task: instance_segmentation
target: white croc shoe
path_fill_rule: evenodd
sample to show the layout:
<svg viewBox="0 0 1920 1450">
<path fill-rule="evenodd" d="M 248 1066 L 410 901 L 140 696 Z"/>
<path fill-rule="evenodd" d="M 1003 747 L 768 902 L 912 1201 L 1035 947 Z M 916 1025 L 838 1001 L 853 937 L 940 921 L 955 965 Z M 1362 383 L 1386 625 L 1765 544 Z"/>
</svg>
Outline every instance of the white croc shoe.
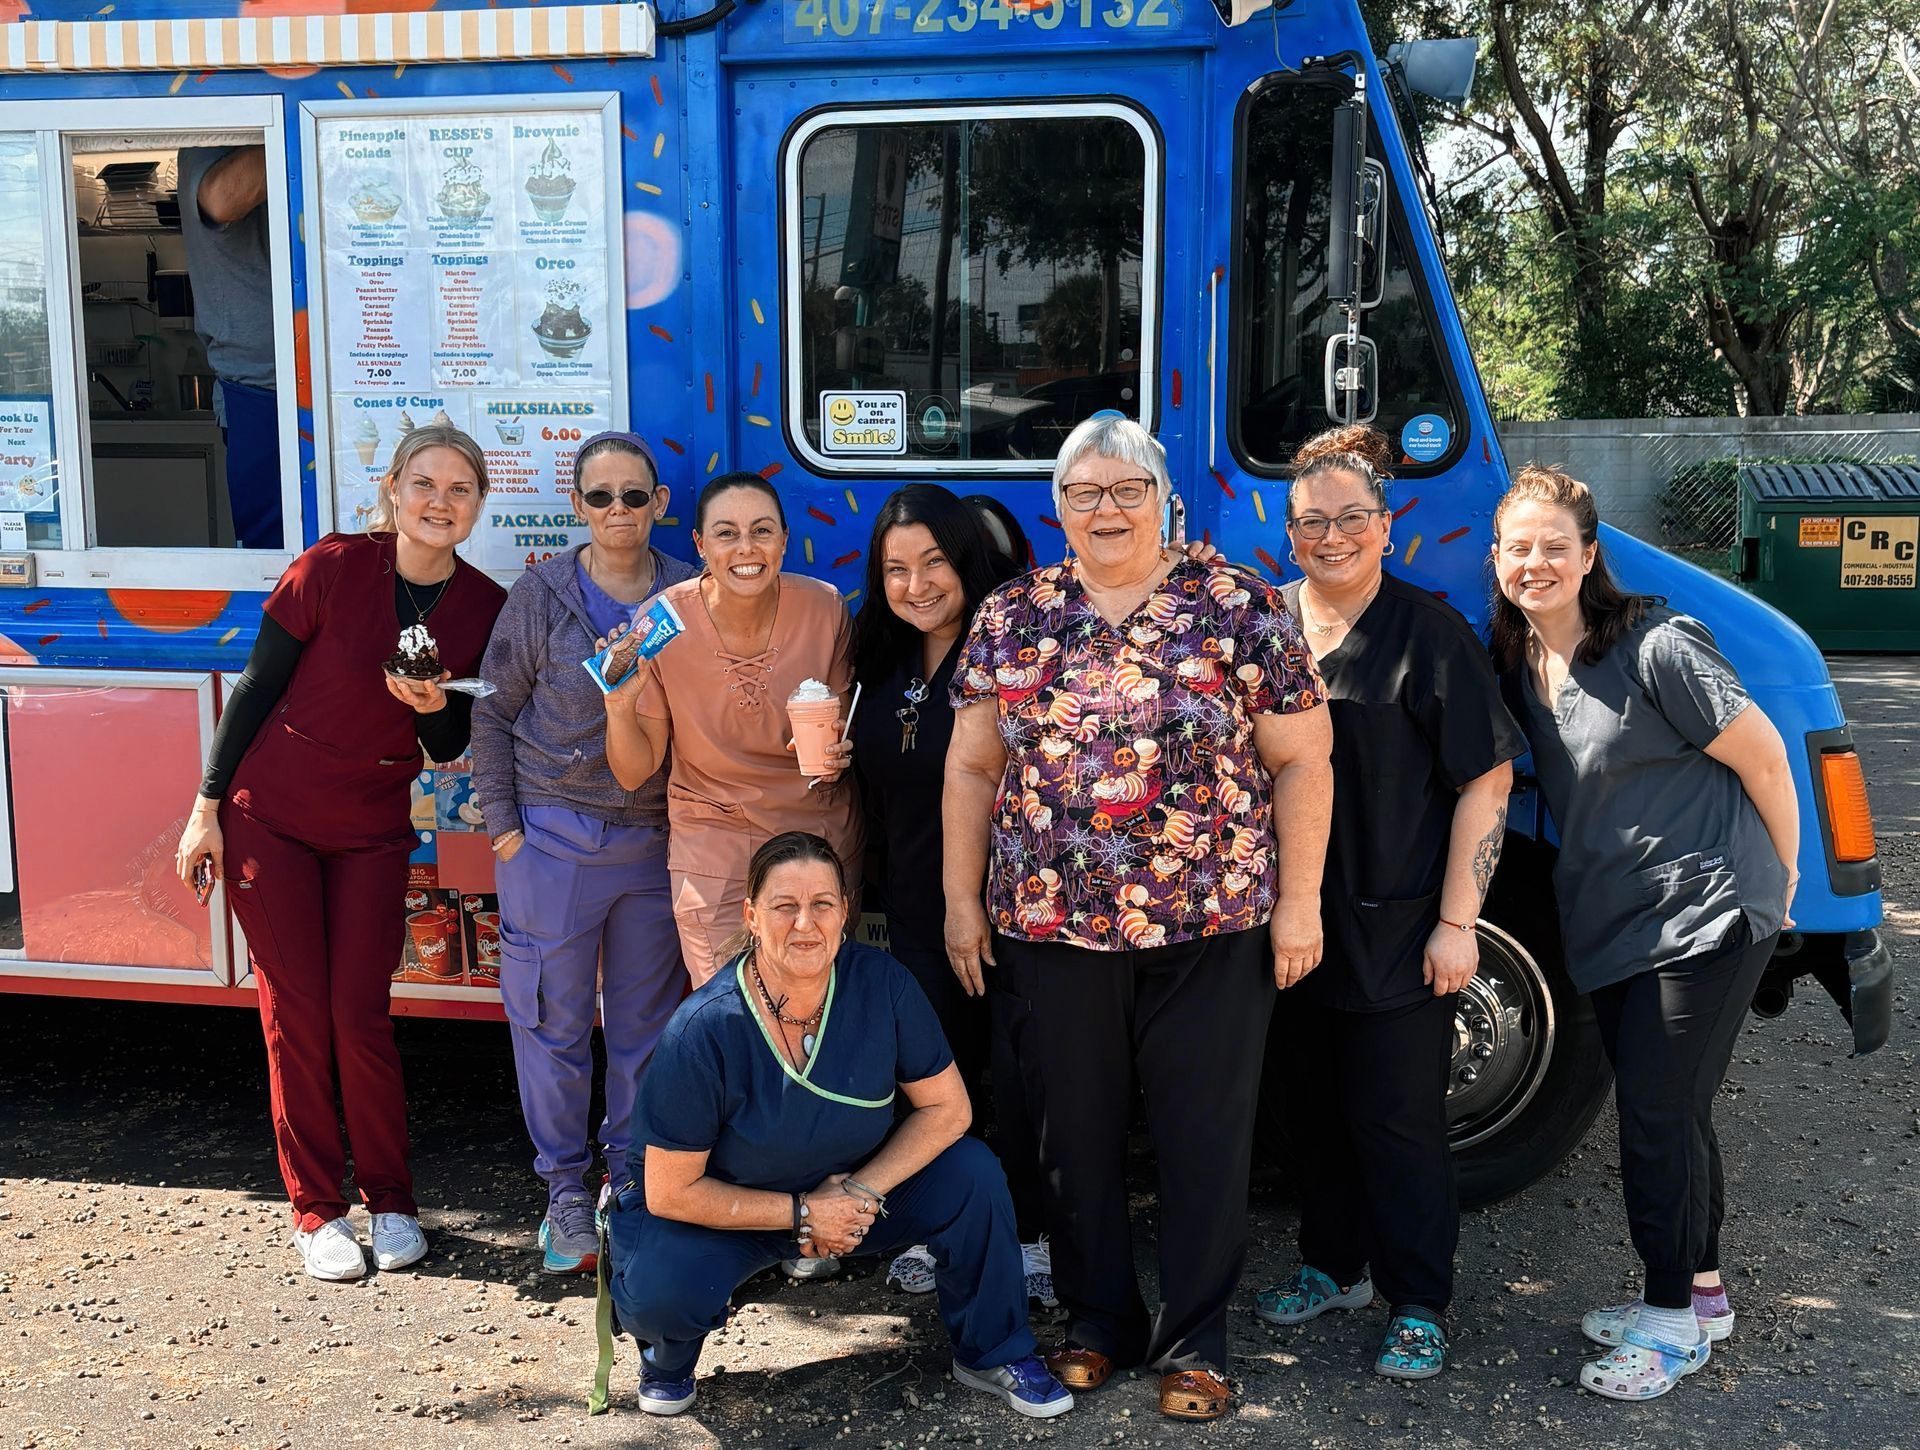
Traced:
<svg viewBox="0 0 1920 1450">
<path fill-rule="evenodd" d="M 375 1213 L 373 1217 L 372 1238 L 375 1264 L 383 1271 L 401 1269 L 415 1264 L 427 1254 L 428 1246 L 416 1216 L 397 1213 Z"/>
<path fill-rule="evenodd" d="M 305 1272 L 316 1280 L 337 1282 L 358 1279 L 367 1273 L 367 1265 L 362 1248 L 345 1216 L 329 1221 L 310 1233 L 296 1229 L 293 1241 L 302 1257 Z"/>
</svg>

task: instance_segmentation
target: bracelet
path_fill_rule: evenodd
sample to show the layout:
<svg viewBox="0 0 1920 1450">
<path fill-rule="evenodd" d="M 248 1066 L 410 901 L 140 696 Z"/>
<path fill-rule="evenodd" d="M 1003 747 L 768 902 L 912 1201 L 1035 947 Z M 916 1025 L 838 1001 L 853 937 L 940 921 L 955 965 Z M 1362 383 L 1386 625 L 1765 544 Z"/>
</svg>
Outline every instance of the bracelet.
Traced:
<svg viewBox="0 0 1920 1450">
<path fill-rule="evenodd" d="M 810 1216 L 810 1209 L 801 1193 L 795 1192 L 791 1194 L 793 1214 L 792 1225 L 794 1239 L 801 1244 L 811 1241 L 812 1227 L 806 1221 Z"/>
<path fill-rule="evenodd" d="M 1473 922 L 1463 923 L 1458 923 L 1448 920 L 1443 916 L 1438 918 L 1439 924 L 1463 932 L 1472 932 L 1474 928 Z"/>
<path fill-rule="evenodd" d="M 523 837 L 523 830 L 515 828 L 503 833 L 489 842 L 490 848 L 496 855 L 508 843 L 514 839 Z"/>
<path fill-rule="evenodd" d="M 852 1196 L 854 1189 L 872 1200 L 874 1210 L 878 1216 L 883 1218 L 888 1216 L 885 1195 L 879 1193 L 858 1180 L 849 1176 L 843 1179 L 840 1186 L 843 1192 Z"/>
</svg>

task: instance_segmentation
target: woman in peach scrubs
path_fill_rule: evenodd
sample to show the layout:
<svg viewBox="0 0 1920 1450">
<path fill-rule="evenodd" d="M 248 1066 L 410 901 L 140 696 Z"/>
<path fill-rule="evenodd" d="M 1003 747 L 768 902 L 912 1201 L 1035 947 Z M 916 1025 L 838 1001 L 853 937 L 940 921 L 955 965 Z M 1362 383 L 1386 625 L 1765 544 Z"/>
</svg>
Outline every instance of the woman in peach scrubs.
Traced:
<svg viewBox="0 0 1920 1450">
<path fill-rule="evenodd" d="M 694 541 L 705 566 L 701 575 L 663 590 L 687 628 L 651 660 L 643 660 L 608 697 L 608 763 L 620 785 L 634 790 L 666 762 L 670 881 L 684 960 L 696 988 L 722 966 L 721 945 L 742 924 L 748 862 L 757 847 L 782 831 L 803 831 L 825 836 L 848 867 L 855 895 L 865 837 L 848 766 L 852 747 L 842 741 L 832 749 L 832 773 L 812 780 L 800 773 L 790 742 L 786 702 L 803 679 L 822 680 L 844 701 L 852 680 L 850 618 L 837 590 L 822 581 L 780 572 L 788 535 L 782 502 L 759 474 L 736 471 L 709 482 L 698 499 Z"/>
</svg>

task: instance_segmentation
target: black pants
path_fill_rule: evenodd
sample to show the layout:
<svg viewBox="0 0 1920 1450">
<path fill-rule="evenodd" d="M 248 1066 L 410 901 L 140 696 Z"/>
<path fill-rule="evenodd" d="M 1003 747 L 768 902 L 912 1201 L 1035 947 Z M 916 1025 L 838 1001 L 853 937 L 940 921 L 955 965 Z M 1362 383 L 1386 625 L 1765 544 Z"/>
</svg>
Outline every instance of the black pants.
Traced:
<svg viewBox="0 0 1920 1450">
<path fill-rule="evenodd" d="M 1644 1301 L 1661 1309 L 1690 1307 L 1693 1274 L 1719 1268 L 1719 1231 L 1724 1208 L 1722 1166 L 1710 1114 L 1754 990 L 1775 946 L 1774 935 L 1753 943 L 1743 919 L 1714 951 L 1644 972 L 1591 993 L 1604 1047 L 1614 1068 L 1624 1194 L 1632 1242 L 1645 1267 Z"/>
<path fill-rule="evenodd" d="M 964 991 L 943 950 L 935 952 L 903 942 L 892 948 L 893 956 L 908 968 L 930 1001 L 953 1053 L 974 1108 L 973 1133 L 983 1136 L 989 1123 L 993 1129 L 990 1141 L 1006 1176 L 1021 1240 L 1030 1243 L 1040 1235 L 1044 1221 L 1039 1195 L 1038 1145 L 1025 1090 L 1008 1035 L 1010 1012 L 1002 982 L 1004 972 L 988 968 L 986 998 L 971 997 Z"/>
<path fill-rule="evenodd" d="M 1107 953 L 996 938 L 995 951 L 1009 997 L 1011 1036 L 1038 1129 L 1042 1200 L 1051 1237 L 1055 1290 L 1068 1312 L 1068 1337 L 1127 1366 L 1144 1363 L 1157 1372 L 1196 1367 L 1227 1368 L 1226 1314 L 1246 1261 L 1251 1138 L 1266 1031 L 1275 995 L 1266 932 L 1263 928 L 1146 950 Z M 1136 1075 L 1144 1094 L 1159 1176 L 1159 1308 L 1150 1318 L 1135 1275 L 1125 1171 Z"/>
<path fill-rule="evenodd" d="M 1459 1216 L 1453 1161 L 1448 1141 L 1446 1095 L 1454 1033 L 1455 997 L 1432 997 L 1382 1012 L 1343 1012 L 1289 992 L 1280 994 L 1270 1050 L 1280 1054 L 1291 1133 L 1299 1149 L 1301 1213 L 1298 1243 L 1301 1260 L 1347 1288 L 1361 1279 L 1370 1263 L 1374 1283 L 1397 1312 L 1415 1307 L 1444 1317 L 1452 1296 Z"/>
</svg>

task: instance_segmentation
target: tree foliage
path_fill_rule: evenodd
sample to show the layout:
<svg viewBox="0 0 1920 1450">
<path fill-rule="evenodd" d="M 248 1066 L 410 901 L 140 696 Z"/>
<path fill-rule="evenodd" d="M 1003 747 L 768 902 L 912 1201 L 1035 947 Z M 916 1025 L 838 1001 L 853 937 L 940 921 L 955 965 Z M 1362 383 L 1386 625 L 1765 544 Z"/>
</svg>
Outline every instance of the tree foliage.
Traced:
<svg viewBox="0 0 1920 1450">
<path fill-rule="evenodd" d="M 1910 400 L 1920 368 L 1920 0 L 1367 0 L 1366 13 L 1378 47 L 1408 35 L 1480 34 L 1485 40 L 1474 92 L 1459 112 L 1425 104 L 1425 130 L 1444 172 L 1438 200 L 1465 315 L 1498 409 L 1512 416 L 1836 412 Z"/>
</svg>

